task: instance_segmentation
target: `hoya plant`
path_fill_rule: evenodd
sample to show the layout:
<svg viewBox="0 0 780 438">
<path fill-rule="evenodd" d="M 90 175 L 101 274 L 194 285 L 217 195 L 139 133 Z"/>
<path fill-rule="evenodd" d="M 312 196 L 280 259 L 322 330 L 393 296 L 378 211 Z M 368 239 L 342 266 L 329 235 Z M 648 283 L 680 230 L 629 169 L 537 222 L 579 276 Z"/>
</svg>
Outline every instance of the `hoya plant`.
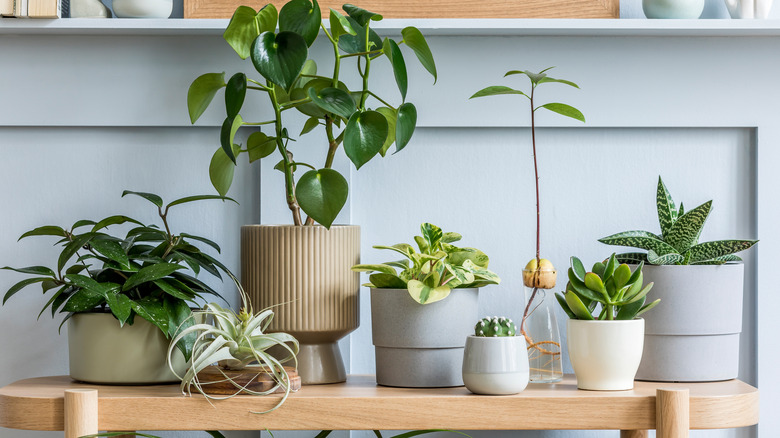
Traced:
<svg viewBox="0 0 780 438">
<path fill-rule="evenodd" d="M 591 272 L 586 271 L 581 261 L 576 257 L 571 257 L 571 266 L 568 271 L 569 280 L 565 292 L 556 294 L 557 299 L 563 309 L 571 319 L 598 320 L 631 320 L 656 306 L 661 299 L 646 304 L 646 297 L 654 283 L 643 285 L 642 263 L 632 271 L 628 264 L 619 264 L 616 255 L 612 254 L 606 261 L 594 263 Z"/>
<path fill-rule="evenodd" d="M 394 144 L 396 154 L 407 146 L 415 130 L 417 111 L 413 103 L 407 101 L 408 75 L 403 47 L 410 49 L 436 81 L 437 72 L 433 56 L 423 34 L 416 27 L 406 27 L 401 32 L 401 39 L 382 38 L 371 28 L 371 24 L 382 20 L 382 16 L 349 4 L 342 6 L 346 15 L 330 8 L 327 26 L 321 19 L 321 10 L 317 0 L 291 0 L 279 10 L 271 3 L 257 11 L 245 5 L 237 8 L 223 36 L 241 59 L 250 59 L 259 77 L 253 78 L 244 73 L 236 73 L 227 80 L 224 73 L 207 73 L 194 80 L 189 89 L 187 100 L 191 122 L 195 123 L 212 101 L 217 91 L 224 88 L 225 119 L 220 132 L 220 147 L 213 156 L 209 168 L 211 183 L 221 195 L 228 194 L 239 157 L 244 154 L 251 163 L 276 153 L 279 160 L 274 168 L 284 173 L 286 201 L 295 225 L 312 225 L 318 223 L 329 228 L 348 198 L 348 181 L 332 166 L 340 145 L 357 170 L 378 155 L 385 156 Z M 289 144 L 310 131 L 322 135 L 324 164 L 316 165 L 296 160 Z M 393 72 L 398 91 L 395 104 L 373 91 L 369 84 L 370 73 L 382 65 L 385 60 Z M 250 121 L 242 118 L 247 92 L 265 95 L 269 117 L 264 120 Z M 333 72 L 322 72 L 311 58 L 310 48 L 319 35 L 324 35 L 323 42 L 330 45 L 333 56 Z M 355 85 L 342 82 L 342 70 L 347 67 L 356 68 L 360 79 Z M 308 117 L 297 135 L 293 135 L 291 109 Z M 243 125 L 252 129 L 244 145 L 236 143 L 236 133 Z M 302 220 L 301 209 L 308 217 Z"/>
<path fill-rule="evenodd" d="M 359 264 L 352 267 L 353 272 L 373 272 L 369 277 L 370 283 L 363 285 L 372 288 L 386 288 L 407 289 L 411 297 L 420 304 L 428 304 L 444 299 L 456 288 L 471 288 L 500 283 L 500 278 L 488 269 L 489 257 L 480 250 L 473 248 L 461 248 L 451 244 L 462 239 L 460 234 L 442 231 L 439 227 L 429 223 L 422 223 L 421 228 L 422 236 L 414 236 L 419 252 L 410 244 L 402 243 L 390 246 L 375 245 L 374 248 L 394 251 L 403 255 L 405 259 L 378 264 Z"/>
<path fill-rule="evenodd" d="M 659 176 L 656 195 L 657 212 L 661 230 L 660 236 L 649 231 L 635 230 L 618 233 L 599 239 L 601 243 L 645 249 L 647 252 L 630 252 L 617 254 L 618 261 L 633 263 L 648 262 L 654 265 L 718 265 L 730 262 L 737 262 L 743 260 L 736 253 L 750 248 L 758 242 L 757 240 L 722 240 L 699 243 L 699 239 L 705 223 L 711 211 L 712 199 L 689 211 L 685 211 L 683 203 L 677 208 L 661 177 Z"/>
<path fill-rule="evenodd" d="M 80 220 L 69 227 L 43 226 L 24 233 L 19 240 L 33 236 L 52 236 L 58 239 L 55 245 L 60 248 L 56 267 L 34 266 L 19 268 L 6 267 L 2 268 L 32 276 L 13 285 L 4 295 L 3 303 L 28 286 L 39 284 L 44 294 L 51 295 L 39 313 L 38 318 L 49 308 L 53 318 L 58 312 L 66 314 L 59 328 L 75 313 L 110 310 L 121 326 L 134 324 L 136 316 L 144 319 L 157 327 L 168 339 L 175 335 L 178 329 L 192 325 L 190 305 L 197 306 L 196 299 L 206 295 L 221 296 L 198 277 L 201 271 L 221 279 L 223 273 L 234 279 L 233 274 L 218 260 L 200 249 L 195 243 L 207 244 L 219 253 L 220 248 L 216 243 L 206 238 L 182 232 L 175 235 L 169 225 L 168 215 L 172 207 L 195 201 L 211 199 L 234 200 L 216 195 L 200 195 L 181 198 L 165 204 L 160 196 L 149 193 L 126 191 L 121 196 L 134 195 L 144 198 L 156 207 L 162 228 L 156 224 L 146 225 L 139 221 L 123 215 L 114 215 L 98 221 Z M 188 359 L 192 351 L 193 337 L 184 337 L 176 345 Z M 109 233 L 108 227 L 130 223 L 135 226 L 122 236 Z"/>
</svg>

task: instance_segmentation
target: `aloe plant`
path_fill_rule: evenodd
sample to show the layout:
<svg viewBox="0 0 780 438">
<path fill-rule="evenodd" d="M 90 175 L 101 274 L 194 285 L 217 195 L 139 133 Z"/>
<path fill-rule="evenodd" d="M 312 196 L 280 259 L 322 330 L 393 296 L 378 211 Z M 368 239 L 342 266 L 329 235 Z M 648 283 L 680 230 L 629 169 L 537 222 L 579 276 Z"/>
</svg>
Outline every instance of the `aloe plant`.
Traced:
<svg viewBox="0 0 780 438">
<path fill-rule="evenodd" d="M 415 130 L 417 114 L 414 104 L 406 100 L 409 81 L 402 46 L 409 48 L 436 82 L 437 72 L 432 53 L 422 33 L 416 27 L 406 27 L 401 32 L 402 39 L 380 38 L 371 27 L 371 23 L 381 21 L 383 16 L 348 4 L 343 6 L 346 16 L 333 9 L 329 13 L 328 27 L 321 21 L 321 10 L 317 0 L 291 0 L 279 10 L 271 3 L 257 11 L 247 6 L 238 6 L 223 35 L 241 59 L 249 58 L 262 79 L 256 80 L 238 72 L 225 82 L 225 73 L 207 73 L 194 80 L 189 89 L 187 100 L 191 122 L 195 124 L 220 89 L 224 88 L 226 116 L 220 134 L 220 147 L 214 154 L 209 167 L 210 180 L 218 192 L 225 196 L 231 186 L 238 156 L 245 153 L 251 163 L 278 152 L 280 160 L 275 168 L 285 174 L 285 196 L 295 225 L 313 225 L 315 221 L 329 228 L 348 198 L 348 181 L 331 165 L 342 142 L 346 155 L 358 170 L 377 155 L 385 156 L 394 143 L 396 154 L 407 146 Z M 294 109 L 308 117 L 300 132 L 301 137 L 321 126 L 324 134 L 325 158 L 322 168 L 296 160 L 288 146 L 294 140 L 285 112 Z M 393 105 L 369 89 L 369 76 L 383 58 L 388 60 L 400 95 L 400 104 Z M 252 122 L 244 120 L 241 114 L 247 92 L 266 94 L 273 118 Z M 334 59 L 332 74 L 320 73 L 308 50 L 321 32 L 324 36 L 323 42 L 331 46 Z M 360 77 L 360 83 L 350 88 L 342 81 L 340 73 L 347 61 L 353 61 Z M 254 130 L 243 145 L 235 144 L 235 134 L 241 126 L 249 126 Z M 295 173 L 303 168 L 309 169 L 298 178 Z M 301 217 L 301 210 L 309 216 L 304 222 Z"/>
<path fill-rule="evenodd" d="M 422 236 L 415 236 L 414 239 L 418 246 L 418 253 L 411 244 L 402 243 L 390 246 L 377 245 L 373 248 L 391 250 L 401 254 L 407 259 L 379 264 L 359 264 L 352 267 L 353 272 L 374 272 L 369 277 L 370 282 L 363 285 L 372 288 L 388 288 L 407 289 L 411 297 L 420 304 L 432 303 L 446 298 L 454 288 L 471 288 L 500 283 L 500 278 L 488 269 L 489 257 L 478 249 L 457 247 L 451 244 L 462 239 L 462 235 L 451 232 L 442 232 L 441 228 L 429 223 L 422 223 L 421 228 Z"/>
<path fill-rule="evenodd" d="M 583 263 L 576 257 L 571 257 L 571 266 L 568 271 L 568 281 L 565 293 L 557 293 L 556 298 L 563 309 L 571 319 L 596 320 L 631 320 L 656 306 L 661 301 L 658 299 L 645 305 L 647 293 L 652 289 L 653 282 L 643 286 L 642 261 L 632 272 L 630 267 L 626 264 L 619 264 L 616 255 L 612 254 L 606 261 L 594 263 L 591 272 L 586 272 Z"/>
<path fill-rule="evenodd" d="M 660 235 L 640 230 L 622 232 L 599 239 L 600 243 L 645 249 L 648 253 L 632 252 L 617 254 L 618 261 L 631 263 L 648 262 L 654 265 L 718 265 L 730 262 L 737 262 L 743 260 L 736 253 L 750 248 L 758 242 L 757 240 L 723 240 L 698 243 L 701 233 L 712 207 L 712 199 L 689 211 L 685 211 L 683 203 L 677 208 L 661 177 L 659 175 L 656 196 L 657 212 L 661 230 Z"/>
</svg>

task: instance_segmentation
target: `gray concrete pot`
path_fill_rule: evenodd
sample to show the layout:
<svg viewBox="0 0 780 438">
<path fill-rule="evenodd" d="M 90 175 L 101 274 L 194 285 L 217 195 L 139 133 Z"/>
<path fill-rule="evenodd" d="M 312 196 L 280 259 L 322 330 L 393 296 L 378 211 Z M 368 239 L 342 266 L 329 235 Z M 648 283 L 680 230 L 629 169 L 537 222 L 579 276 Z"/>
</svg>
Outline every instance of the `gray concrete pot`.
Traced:
<svg viewBox="0 0 780 438">
<path fill-rule="evenodd" d="M 430 304 L 422 305 L 414 301 L 406 289 L 371 289 L 372 337 L 376 355 L 376 378 L 379 385 L 402 387 L 447 387 L 463 385 L 462 373 L 463 355 L 466 337 L 471 334 L 478 317 L 478 288 L 454 289 L 447 298 Z"/>
<path fill-rule="evenodd" d="M 656 308 L 642 315 L 646 322 L 644 354 L 636 376 L 637 380 L 691 382 L 729 380 L 737 377 L 739 366 L 739 341 L 742 325 L 743 280 L 744 270 L 743 264 L 728 264 L 717 266 L 645 266 L 643 271 L 645 283 L 653 282 L 654 286 L 648 296 L 649 300 L 662 299 Z"/>
</svg>

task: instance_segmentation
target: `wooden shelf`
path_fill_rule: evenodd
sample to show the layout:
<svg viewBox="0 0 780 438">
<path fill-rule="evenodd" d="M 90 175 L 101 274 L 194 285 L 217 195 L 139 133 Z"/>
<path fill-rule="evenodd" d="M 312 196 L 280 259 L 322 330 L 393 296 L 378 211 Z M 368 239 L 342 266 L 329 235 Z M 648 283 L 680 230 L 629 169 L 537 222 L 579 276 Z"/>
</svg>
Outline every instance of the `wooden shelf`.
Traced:
<svg viewBox="0 0 780 438">
<path fill-rule="evenodd" d="M 382 35 L 397 34 L 406 26 L 417 26 L 424 34 L 432 36 L 455 36 L 459 35 L 478 36 L 684 36 L 731 37 L 780 36 L 780 20 L 736 20 L 722 19 L 688 20 L 604 19 L 387 19 L 372 26 Z M 0 34 L 81 35 L 135 35 L 142 36 L 221 35 L 229 20 L 221 19 L 82 19 L 49 20 L 37 19 L 0 19 Z"/>
<path fill-rule="evenodd" d="M 465 388 L 417 389 L 378 387 L 373 376 L 349 376 L 347 383 L 330 385 L 306 386 L 299 392 L 291 395 L 282 407 L 272 413 L 260 415 L 249 412 L 267 410 L 279 400 L 277 396 L 260 397 L 242 396 L 209 404 L 200 394 L 188 398 L 180 393 L 178 385 L 134 387 L 88 385 L 76 383 L 66 376 L 22 380 L 0 389 L 0 427 L 39 430 L 64 430 L 63 395 L 65 390 L 98 390 L 98 430 L 308 430 L 336 429 L 343 430 L 452 428 L 461 430 L 582 429 L 644 430 L 656 428 L 656 390 L 688 389 L 690 397 L 690 428 L 695 429 L 728 428 L 757 424 L 758 418 L 758 389 L 737 380 L 698 384 L 637 382 L 632 391 L 578 391 L 573 376 L 568 376 L 559 384 L 532 384 L 521 394 L 510 396 L 480 396 L 469 393 Z"/>
</svg>

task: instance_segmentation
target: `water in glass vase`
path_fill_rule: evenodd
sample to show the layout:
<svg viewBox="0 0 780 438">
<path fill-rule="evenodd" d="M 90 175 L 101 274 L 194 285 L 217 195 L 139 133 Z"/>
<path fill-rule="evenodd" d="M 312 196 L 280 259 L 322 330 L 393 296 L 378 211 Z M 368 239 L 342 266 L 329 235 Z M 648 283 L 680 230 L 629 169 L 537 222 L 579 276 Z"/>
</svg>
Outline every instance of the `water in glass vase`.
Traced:
<svg viewBox="0 0 780 438">
<path fill-rule="evenodd" d="M 522 328 L 527 343 L 531 383 L 551 383 L 561 381 L 563 376 L 560 335 L 555 312 L 556 300 L 552 290 L 525 287 L 526 304 L 528 311 L 527 316 Z"/>
</svg>

